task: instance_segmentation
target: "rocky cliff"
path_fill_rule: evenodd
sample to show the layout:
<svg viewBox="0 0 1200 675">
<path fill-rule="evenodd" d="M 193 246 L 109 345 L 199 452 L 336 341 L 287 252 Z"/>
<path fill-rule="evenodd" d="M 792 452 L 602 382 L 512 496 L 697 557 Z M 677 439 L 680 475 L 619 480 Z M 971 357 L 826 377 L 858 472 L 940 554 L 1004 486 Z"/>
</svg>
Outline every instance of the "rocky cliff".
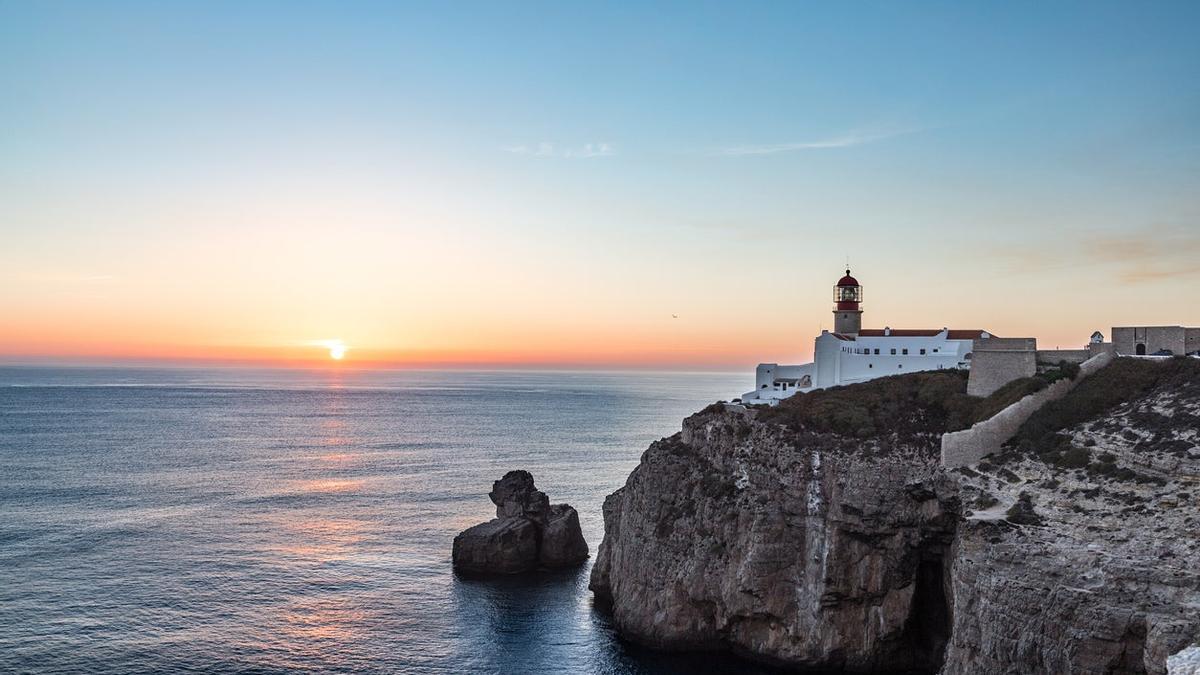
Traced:
<svg viewBox="0 0 1200 675">
<path fill-rule="evenodd" d="M 861 672 L 1163 673 L 1168 659 L 1200 638 L 1200 552 L 1196 487 L 1200 472 L 1200 362 L 1147 363 L 1119 360 L 1031 419 L 1002 455 L 950 472 L 939 465 L 939 435 L 964 423 L 963 381 L 952 374 L 915 374 L 805 395 L 767 412 L 717 404 L 685 420 L 681 433 L 651 445 L 626 483 L 604 503 L 605 532 L 590 584 L 625 637 L 665 649 L 732 649 L 750 657 L 793 667 Z"/>
</svg>

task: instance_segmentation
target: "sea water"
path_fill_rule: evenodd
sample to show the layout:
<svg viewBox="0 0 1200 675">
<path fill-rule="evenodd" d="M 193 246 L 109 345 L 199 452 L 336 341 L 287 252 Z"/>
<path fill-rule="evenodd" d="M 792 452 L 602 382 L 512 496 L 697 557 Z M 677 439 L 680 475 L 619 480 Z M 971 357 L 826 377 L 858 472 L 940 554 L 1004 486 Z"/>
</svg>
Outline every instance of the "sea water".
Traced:
<svg viewBox="0 0 1200 675">
<path fill-rule="evenodd" d="M 131 369 L 0 367 L 0 671 L 57 673 L 204 672 L 657 673 L 746 672 L 748 664 L 704 656 L 663 655 L 623 643 L 586 588 L 590 564 L 568 572 L 487 580 L 460 579 L 450 569 L 451 542 L 456 532 L 495 515 L 487 494 L 493 481 L 510 469 L 528 469 L 552 501 L 575 505 L 593 555 L 603 535 L 603 497 L 620 487 L 650 441 L 677 432 L 682 418 L 715 400 L 732 397 L 753 385 L 746 374 L 539 372 L 302 371 L 223 369 Z"/>
</svg>

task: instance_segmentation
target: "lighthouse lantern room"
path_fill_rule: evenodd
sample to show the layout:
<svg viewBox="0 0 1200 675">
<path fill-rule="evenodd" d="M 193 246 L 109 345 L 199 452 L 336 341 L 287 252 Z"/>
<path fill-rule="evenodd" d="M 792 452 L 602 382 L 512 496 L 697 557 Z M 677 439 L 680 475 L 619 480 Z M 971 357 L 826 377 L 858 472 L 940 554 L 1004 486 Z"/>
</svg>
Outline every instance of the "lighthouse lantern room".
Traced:
<svg viewBox="0 0 1200 675">
<path fill-rule="evenodd" d="M 857 335 L 860 331 L 863 311 L 860 304 L 863 298 L 863 292 L 862 287 L 847 268 L 845 276 L 840 279 L 834 289 L 834 300 L 836 304 L 834 310 L 834 324 L 836 333 L 847 335 Z"/>
</svg>

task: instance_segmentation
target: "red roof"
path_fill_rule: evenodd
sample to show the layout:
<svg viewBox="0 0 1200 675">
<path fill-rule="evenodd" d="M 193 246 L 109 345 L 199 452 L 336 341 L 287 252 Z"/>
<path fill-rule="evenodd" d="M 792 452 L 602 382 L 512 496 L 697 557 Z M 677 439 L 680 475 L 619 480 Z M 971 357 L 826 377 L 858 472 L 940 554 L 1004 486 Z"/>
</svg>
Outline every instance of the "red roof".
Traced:
<svg viewBox="0 0 1200 675">
<path fill-rule="evenodd" d="M 848 268 L 846 271 L 846 275 L 839 280 L 836 287 L 860 286 L 859 282 L 854 278 L 855 277 L 850 276 L 850 271 Z"/>
<path fill-rule="evenodd" d="M 884 329 L 863 329 L 857 335 L 861 337 L 932 337 L 941 333 L 943 329 L 891 329 L 889 335 L 885 335 Z M 949 329 L 947 339 L 956 340 L 968 340 L 980 337 L 985 331 L 981 329 Z M 837 333 L 833 334 L 843 340 L 853 340 L 853 336 L 844 336 Z M 993 334 L 988 333 L 992 337 L 997 337 Z"/>
</svg>

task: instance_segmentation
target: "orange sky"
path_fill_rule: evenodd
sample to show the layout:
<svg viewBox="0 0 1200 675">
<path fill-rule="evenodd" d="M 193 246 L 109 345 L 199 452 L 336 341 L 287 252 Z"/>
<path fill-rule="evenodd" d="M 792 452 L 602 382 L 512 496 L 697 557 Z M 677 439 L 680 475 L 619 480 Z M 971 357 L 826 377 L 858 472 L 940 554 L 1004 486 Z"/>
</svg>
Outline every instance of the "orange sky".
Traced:
<svg viewBox="0 0 1200 675">
<path fill-rule="evenodd" d="M 802 363 L 811 356 L 813 337 L 831 324 L 831 290 L 848 260 L 865 288 L 865 327 L 983 328 L 1003 336 L 1036 336 L 1042 346 L 1077 346 L 1114 325 L 1200 324 L 1200 181 L 1195 83 L 1200 44 L 1176 9 L 1133 7 L 984 11 L 895 5 L 866 23 L 854 10 L 781 5 L 750 11 L 738 5 L 683 12 L 566 3 L 537 10 L 538 39 L 524 14 L 499 5 L 465 10 L 400 3 L 352 13 L 330 7 L 176 6 L 0 4 L 0 361 L 194 361 L 263 364 L 329 363 L 327 341 L 340 340 L 349 348 L 339 367 L 452 365 L 749 369 L 759 362 Z"/>
</svg>

